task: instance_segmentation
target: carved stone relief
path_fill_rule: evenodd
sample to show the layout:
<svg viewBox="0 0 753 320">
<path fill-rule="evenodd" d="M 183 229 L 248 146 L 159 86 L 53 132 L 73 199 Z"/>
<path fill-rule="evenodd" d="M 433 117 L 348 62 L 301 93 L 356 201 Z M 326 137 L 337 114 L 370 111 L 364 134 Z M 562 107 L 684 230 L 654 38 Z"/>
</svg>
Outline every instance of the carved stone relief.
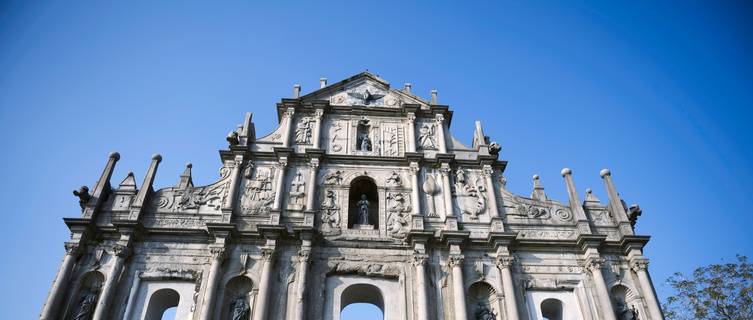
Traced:
<svg viewBox="0 0 753 320">
<path fill-rule="evenodd" d="M 329 136 L 330 152 L 335 154 L 346 153 L 345 147 L 347 144 L 348 139 L 347 126 L 341 121 L 333 121 L 329 129 Z"/>
<path fill-rule="evenodd" d="M 302 210 L 304 206 L 305 190 L 305 183 L 302 177 L 301 172 L 297 172 L 293 180 L 290 184 L 289 194 L 288 209 L 293 210 Z"/>
<path fill-rule="evenodd" d="M 256 215 L 264 215 L 269 214 L 275 195 L 273 189 L 272 178 L 272 174 L 269 168 L 260 168 L 253 170 L 250 166 L 244 175 L 247 179 L 241 203 L 241 209 L 243 214 Z M 251 171 L 255 171 L 255 175 L 253 175 Z"/>
<path fill-rule="evenodd" d="M 411 206 L 407 196 L 400 193 L 389 193 L 387 196 L 387 211 L 388 215 L 387 222 L 387 231 L 390 236 L 401 239 L 405 237 L 409 230 L 409 213 L 411 210 Z"/>
<path fill-rule="evenodd" d="M 419 139 L 418 144 L 420 149 L 427 150 L 437 150 L 437 144 L 435 134 L 436 128 L 435 124 L 428 123 L 424 123 L 419 130 Z"/>
<path fill-rule="evenodd" d="M 456 171 L 455 182 L 455 194 L 461 213 L 469 216 L 470 220 L 478 220 L 478 215 L 485 210 L 487 201 L 486 196 L 486 188 L 483 179 L 479 178 L 471 179 L 463 169 L 459 169 Z"/>
<path fill-rule="evenodd" d="M 211 212 L 219 211 L 227 199 L 230 180 L 229 178 L 231 169 L 223 166 L 220 170 L 220 180 L 208 186 L 198 187 L 188 186 L 182 189 L 176 188 L 170 188 L 158 190 L 152 198 L 150 202 L 150 206 L 153 211 L 167 211 L 172 212 L 192 210 L 208 210 Z"/>
<path fill-rule="evenodd" d="M 341 225 L 340 206 L 338 203 L 337 193 L 333 190 L 324 190 L 324 198 L 320 206 L 322 226 L 322 233 L 326 235 L 332 235 L 339 234 L 341 230 Z"/>
<path fill-rule="evenodd" d="M 295 142 L 302 144 L 310 144 L 312 135 L 312 119 L 309 117 L 303 117 L 296 126 L 295 133 Z"/>
</svg>

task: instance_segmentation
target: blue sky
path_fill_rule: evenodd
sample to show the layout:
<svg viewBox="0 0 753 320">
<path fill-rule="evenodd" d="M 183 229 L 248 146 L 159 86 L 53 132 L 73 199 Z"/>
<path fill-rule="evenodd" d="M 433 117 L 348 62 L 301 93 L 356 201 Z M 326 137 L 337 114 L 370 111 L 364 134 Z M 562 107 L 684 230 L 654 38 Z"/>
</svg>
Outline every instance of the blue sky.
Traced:
<svg viewBox="0 0 753 320">
<path fill-rule="evenodd" d="M 194 182 L 207 185 L 218 176 L 218 150 L 226 146 L 224 136 L 251 110 L 259 136 L 276 127 L 275 102 L 291 95 L 293 84 L 300 83 L 306 93 L 316 88 L 322 75 L 333 82 L 368 69 L 400 88 L 404 82 L 413 82 L 413 91 L 428 98 L 430 89 L 439 89 L 439 100 L 455 109 L 451 130 L 461 141 L 470 142 L 475 119 L 483 120 L 485 132 L 501 144 L 509 190 L 519 194 L 530 194 L 532 174 L 539 174 L 549 196 L 566 202 L 567 196 L 559 169 L 570 166 L 582 197 L 587 186 L 606 201 L 599 169 L 610 167 L 618 190 L 628 203 L 639 203 L 644 211 L 636 231 L 653 237 L 646 250 L 654 282 L 662 299 L 670 292 L 662 281 L 674 271 L 688 272 L 696 266 L 731 259 L 738 253 L 753 256 L 752 214 L 753 162 L 751 119 L 753 103 L 753 11 L 749 1 L 520 2 L 368 2 L 207 2 L 171 1 L 93 2 L 1 1 L 0 8 L 0 173 L 5 226 L 1 236 L 5 247 L 0 272 L 6 275 L 0 295 L 0 318 L 30 319 L 37 316 L 64 251 L 62 244 L 70 235 L 60 218 L 76 216 L 80 210 L 71 190 L 83 184 L 93 186 L 111 150 L 122 153 L 112 183 L 116 184 L 131 170 L 141 182 L 152 153 L 162 153 L 164 160 L 157 175 L 156 186 L 175 185 L 186 161 L 194 164 Z"/>
</svg>

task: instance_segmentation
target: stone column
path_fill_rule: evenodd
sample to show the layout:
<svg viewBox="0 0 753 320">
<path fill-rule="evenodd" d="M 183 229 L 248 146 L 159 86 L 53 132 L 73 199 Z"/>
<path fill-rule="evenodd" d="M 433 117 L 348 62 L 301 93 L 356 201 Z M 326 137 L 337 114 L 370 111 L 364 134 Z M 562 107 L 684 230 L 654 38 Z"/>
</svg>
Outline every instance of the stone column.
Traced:
<svg viewBox="0 0 753 320">
<path fill-rule="evenodd" d="M 450 255 L 448 262 L 449 267 L 450 265 L 453 281 L 453 295 L 454 293 L 453 301 L 455 320 L 463 320 L 467 319 L 466 301 L 464 289 L 463 271 L 462 268 L 464 257 L 463 255 Z"/>
<path fill-rule="evenodd" d="M 451 170 L 448 163 L 442 163 L 440 168 L 440 172 L 442 177 L 442 193 L 444 201 L 444 211 L 445 219 L 448 217 L 454 216 L 453 209 L 451 193 L 451 189 L 449 175 Z"/>
<path fill-rule="evenodd" d="M 297 259 L 298 264 L 297 287 L 296 292 L 297 296 L 294 315 L 296 320 L 305 320 L 305 310 L 304 306 L 305 294 L 305 287 L 306 283 L 307 271 L 309 263 L 310 247 L 304 247 L 299 251 Z"/>
<path fill-rule="evenodd" d="M 510 256 L 498 256 L 496 263 L 501 275 L 501 278 L 503 291 L 505 300 L 506 318 L 508 320 L 518 320 L 519 316 L 516 299 L 514 285 L 511 272 L 511 269 L 514 262 L 514 257 Z"/>
<path fill-rule="evenodd" d="M 637 274 L 642 293 L 647 305 L 652 320 L 659 320 L 664 319 L 657 298 L 656 298 L 654 289 L 647 271 L 648 263 L 648 259 L 633 259 L 631 262 L 631 269 Z"/>
<path fill-rule="evenodd" d="M 218 283 L 220 279 L 221 266 L 225 256 L 225 247 L 215 247 L 211 248 L 212 260 L 206 286 L 204 293 L 204 301 L 199 319 L 204 320 L 212 319 L 213 315 L 212 314 L 216 294 L 215 294 Z"/>
<path fill-rule="evenodd" d="M 273 260 L 274 248 L 264 248 L 261 253 L 262 263 L 262 270 L 260 278 L 259 293 L 253 317 L 253 320 L 266 320 L 270 293 L 271 271 L 273 264 Z"/>
<path fill-rule="evenodd" d="M 426 268 L 428 257 L 426 254 L 417 254 L 413 256 L 413 264 L 415 267 L 415 274 L 416 302 L 414 307 L 416 310 L 417 320 L 429 320 L 429 307 L 427 295 L 426 276 Z"/>
<path fill-rule="evenodd" d="M 316 190 L 316 178 L 319 165 L 319 159 L 315 158 L 310 160 L 310 167 L 308 181 L 308 188 L 306 196 L 306 205 L 305 210 L 310 211 L 315 210 L 314 205 Z"/>
<path fill-rule="evenodd" d="M 435 120 L 437 127 L 438 127 L 436 131 L 438 135 L 438 148 L 440 153 L 447 153 L 444 124 L 444 117 L 442 114 L 438 114 L 436 115 L 435 116 Z"/>
<path fill-rule="evenodd" d="M 290 147 L 290 142 L 291 132 L 293 128 L 293 123 L 292 123 L 295 110 L 294 108 L 287 108 L 285 112 L 283 113 L 283 117 L 281 123 L 284 126 L 282 140 L 282 147 Z"/>
<path fill-rule="evenodd" d="M 499 214 L 497 205 L 496 196 L 494 188 L 494 184 L 492 178 L 493 171 L 491 165 L 484 165 L 482 169 L 482 174 L 484 177 L 487 187 L 487 195 L 489 207 L 489 213 L 491 218 L 498 217 Z"/>
<path fill-rule="evenodd" d="M 320 139 L 322 127 L 321 122 L 322 124 L 322 117 L 324 113 L 324 109 L 316 109 L 315 114 L 315 128 L 313 133 L 312 140 L 313 148 L 315 149 L 319 149 L 320 147 Z"/>
<path fill-rule="evenodd" d="M 241 180 L 240 177 L 241 167 L 243 164 L 243 155 L 237 155 L 234 160 L 234 166 L 232 169 L 230 176 L 230 183 L 229 187 L 228 196 L 225 202 L 222 207 L 223 211 L 230 213 L 234 210 L 234 206 L 236 197 L 237 190 Z M 229 216 L 226 221 L 230 222 Z"/>
<path fill-rule="evenodd" d="M 590 257 L 586 259 L 585 267 L 591 274 L 595 286 L 597 298 L 601 307 L 601 319 L 608 320 L 616 320 L 615 314 L 611 302 L 610 296 L 602 272 L 603 259 L 596 257 Z"/>
<path fill-rule="evenodd" d="M 285 177 L 285 170 L 287 166 L 287 157 L 281 157 L 276 167 L 275 178 L 275 198 L 272 210 L 280 210 L 283 196 L 283 188 Z"/>
<path fill-rule="evenodd" d="M 407 114 L 407 127 L 408 135 L 407 133 L 408 145 L 408 152 L 416 152 L 416 148 L 415 127 L 415 121 L 416 117 L 414 112 L 410 112 L 408 113 Z"/>
<path fill-rule="evenodd" d="M 418 176 L 419 166 L 417 162 L 411 162 L 410 165 L 411 187 L 412 188 L 411 192 L 412 202 L 412 211 L 411 211 L 413 215 L 420 215 L 420 198 L 419 190 L 420 186 L 419 185 Z"/>
<path fill-rule="evenodd" d="M 40 320 L 46 320 L 57 319 L 60 301 L 67 290 L 70 279 L 71 271 L 74 266 L 79 253 L 80 254 L 79 245 L 75 243 L 66 243 L 65 248 L 66 252 L 58 273 L 54 281 L 40 316 Z"/>
<path fill-rule="evenodd" d="M 114 251 L 113 260 L 113 265 L 105 281 L 92 319 L 95 320 L 100 320 L 107 319 L 106 315 L 112 308 L 109 304 L 116 287 L 118 280 L 122 271 L 124 262 L 131 250 L 125 245 L 115 245 L 113 249 Z"/>
<path fill-rule="evenodd" d="M 135 300 L 139 290 L 142 272 L 137 272 L 134 277 L 133 283 L 132 283 L 128 299 L 126 305 L 126 311 L 125 309 L 123 320 L 130 320 L 133 309 L 135 302 Z"/>
</svg>

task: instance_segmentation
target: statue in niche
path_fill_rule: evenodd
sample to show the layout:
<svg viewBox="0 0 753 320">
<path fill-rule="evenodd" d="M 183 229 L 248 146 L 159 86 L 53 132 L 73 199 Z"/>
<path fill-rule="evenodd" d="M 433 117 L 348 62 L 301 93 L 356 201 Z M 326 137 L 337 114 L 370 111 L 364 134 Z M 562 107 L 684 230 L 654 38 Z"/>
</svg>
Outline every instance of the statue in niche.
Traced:
<svg viewBox="0 0 753 320">
<path fill-rule="evenodd" d="M 391 201 L 387 209 L 389 216 L 387 223 L 387 230 L 391 236 L 399 238 L 404 237 L 408 230 L 408 221 L 405 215 L 411 210 L 411 206 L 407 204 L 403 195 L 399 193 L 394 194 L 390 193 L 386 198 Z"/>
<path fill-rule="evenodd" d="M 250 307 L 246 301 L 246 296 L 238 296 L 231 304 L 231 320 L 248 320 L 249 316 Z"/>
<path fill-rule="evenodd" d="M 335 231 L 340 229 L 340 216 L 339 207 L 337 204 L 337 200 L 336 193 L 332 190 L 328 190 L 325 192 L 325 196 L 320 206 L 322 210 L 322 222 L 323 228 L 325 232 L 330 232 Z"/>
<path fill-rule="evenodd" d="M 76 320 L 90 320 L 93 314 L 96 304 L 97 296 L 94 292 L 90 291 L 86 291 L 82 296 L 79 302 L 79 307 L 73 319 Z"/>
<path fill-rule="evenodd" d="M 496 319 L 496 315 L 488 306 L 483 303 L 479 302 L 477 308 L 477 310 L 475 314 L 476 318 L 476 320 L 494 320 Z"/>
<path fill-rule="evenodd" d="M 419 130 L 419 145 L 421 149 L 428 150 L 434 150 L 436 149 L 435 128 L 435 124 L 426 124 L 425 122 Z"/>
<path fill-rule="evenodd" d="M 372 151 L 372 142 L 369 136 L 371 129 L 370 120 L 365 117 L 358 121 L 357 128 L 357 133 L 356 131 L 357 136 L 356 143 L 357 141 L 356 149 L 359 151 Z"/>
<path fill-rule="evenodd" d="M 618 319 L 621 320 L 638 320 L 638 314 L 636 309 L 634 305 L 630 309 L 624 301 L 618 301 L 615 303 L 615 307 L 617 311 Z"/>
<path fill-rule="evenodd" d="M 295 132 L 295 141 L 298 143 L 304 143 L 306 144 L 311 143 L 312 130 L 311 125 L 311 117 L 303 117 L 297 125 Z"/>
<path fill-rule="evenodd" d="M 363 225 L 369 225 L 369 202 L 366 195 L 362 193 L 361 198 L 362 199 L 357 202 L 358 214 L 358 224 Z"/>
<path fill-rule="evenodd" d="M 387 185 L 396 186 L 400 186 L 402 185 L 402 181 L 400 175 L 395 171 L 393 171 L 391 175 L 386 181 Z"/>
<path fill-rule="evenodd" d="M 301 173 L 297 171 L 297 173 L 290 186 L 291 186 L 289 193 L 290 205 L 289 207 L 299 210 L 303 208 L 303 202 L 305 194 L 305 182 L 303 181 Z"/>
<path fill-rule="evenodd" d="M 244 212 L 252 215 L 265 214 L 269 212 L 275 197 L 272 186 L 272 181 L 268 170 L 258 172 L 257 177 L 248 181 L 245 189 L 243 201 L 241 203 L 241 207 Z"/>
<path fill-rule="evenodd" d="M 324 183 L 330 185 L 340 185 L 343 179 L 342 175 L 342 171 L 339 170 L 326 174 Z"/>
</svg>

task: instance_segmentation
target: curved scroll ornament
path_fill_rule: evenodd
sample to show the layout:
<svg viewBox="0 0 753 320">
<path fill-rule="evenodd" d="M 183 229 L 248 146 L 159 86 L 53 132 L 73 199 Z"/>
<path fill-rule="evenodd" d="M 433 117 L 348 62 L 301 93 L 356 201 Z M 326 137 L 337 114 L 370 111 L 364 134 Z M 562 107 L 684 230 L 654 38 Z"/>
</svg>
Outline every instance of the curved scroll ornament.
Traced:
<svg viewBox="0 0 753 320">
<path fill-rule="evenodd" d="M 197 210 L 204 208 L 214 211 L 219 211 L 228 197 L 231 168 L 225 166 L 220 169 L 220 177 L 218 181 L 210 185 L 198 187 L 189 186 L 185 188 L 179 188 L 175 187 L 167 188 L 156 191 L 150 202 L 150 208 L 154 211 L 164 211 L 177 212 L 189 210 Z"/>
<path fill-rule="evenodd" d="M 555 211 L 553 215 L 556 218 L 563 221 L 570 221 L 572 218 L 573 217 L 571 212 L 568 210 L 567 210 L 560 208 Z"/>
</svg>

